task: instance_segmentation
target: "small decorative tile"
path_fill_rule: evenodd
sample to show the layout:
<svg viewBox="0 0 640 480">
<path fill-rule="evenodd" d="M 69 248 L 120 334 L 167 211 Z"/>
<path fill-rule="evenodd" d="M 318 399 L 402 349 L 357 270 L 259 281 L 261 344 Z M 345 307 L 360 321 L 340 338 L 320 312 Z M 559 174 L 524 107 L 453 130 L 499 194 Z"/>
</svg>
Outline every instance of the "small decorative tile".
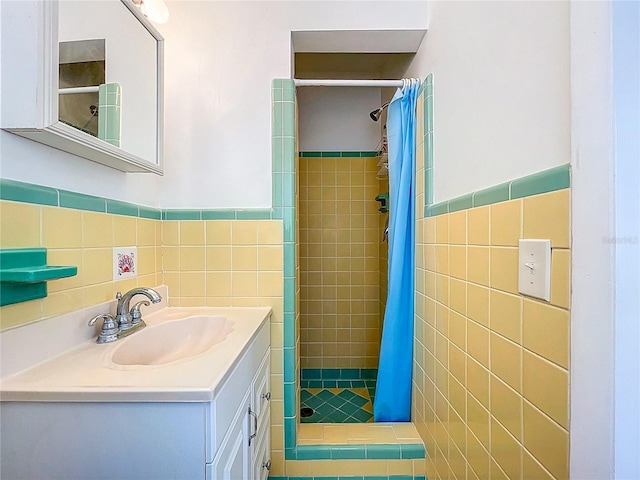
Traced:
<svg viewBox="0 0 640 480">
<path fill-rule="evenodd" d="M 113 249 L 113 281 L 118 281 L 137 276 L 137 247 L 132 246 L 130 247 L 117 247 Z"/>
</svg>

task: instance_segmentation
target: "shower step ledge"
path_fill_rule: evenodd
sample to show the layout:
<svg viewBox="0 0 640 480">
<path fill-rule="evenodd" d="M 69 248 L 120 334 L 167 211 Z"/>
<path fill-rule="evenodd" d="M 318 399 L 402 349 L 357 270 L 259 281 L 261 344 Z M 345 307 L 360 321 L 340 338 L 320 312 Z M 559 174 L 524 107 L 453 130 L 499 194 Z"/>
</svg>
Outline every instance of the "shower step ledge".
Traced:
<svg viewBox="0 0 640 480">
<path fill-rule="evenodd" d="M 286 450 L 285 455 L 288 460 L 366 460 L 370 459 L 381 460 L 405 460 L 422 459 L 426 457 L 426 451 L 423 443 L 414 425 L 408 422 L 402 423 L 342 424 L 300 424 L 298 434 L 298 444 L 296 448 Z"/>
</svg>

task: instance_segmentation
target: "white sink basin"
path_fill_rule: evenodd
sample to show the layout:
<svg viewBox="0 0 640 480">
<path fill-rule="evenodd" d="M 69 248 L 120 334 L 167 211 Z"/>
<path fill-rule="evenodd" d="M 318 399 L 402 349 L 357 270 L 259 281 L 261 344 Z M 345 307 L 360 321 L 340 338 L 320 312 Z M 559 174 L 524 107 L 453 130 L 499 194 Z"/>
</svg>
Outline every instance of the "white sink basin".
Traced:
<svg viewBox="0 0 640 480">
<path fill-rule="evenodd" d="M 233 329 L 234 323 L 226 317 L 220 316 L 192 316 L 183 319 L 173 320 L 153 326 L 149 326 L 125 339 L 121 343 L 114 351 L 111 360 L 114 364 L 126 366 L 139 365 L 161 365 L 196 356 L 205 352 L 224 340 Z"/>
</svg>

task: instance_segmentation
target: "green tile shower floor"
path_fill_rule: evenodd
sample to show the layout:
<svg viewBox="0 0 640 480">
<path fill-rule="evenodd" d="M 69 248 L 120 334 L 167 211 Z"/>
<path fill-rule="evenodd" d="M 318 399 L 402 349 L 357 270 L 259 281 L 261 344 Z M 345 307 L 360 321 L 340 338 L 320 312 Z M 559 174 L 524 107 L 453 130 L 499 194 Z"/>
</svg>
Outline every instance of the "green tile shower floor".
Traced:
<svg viewBox="0 0 640 480">
<path fill-rule="evenodd" d="M 354 386 L 347 388 L 332 387 L 324 388 L 301 388 L 300 399 L 301 411 L 306 407 L 313 409 L 313 415 L 300 418 L 301 423 L 366 423 L 373 422 L 373 401 L 375 389 L 375 380 L 365 382 L 357 382 L 359 386 Z"/>
</svg>

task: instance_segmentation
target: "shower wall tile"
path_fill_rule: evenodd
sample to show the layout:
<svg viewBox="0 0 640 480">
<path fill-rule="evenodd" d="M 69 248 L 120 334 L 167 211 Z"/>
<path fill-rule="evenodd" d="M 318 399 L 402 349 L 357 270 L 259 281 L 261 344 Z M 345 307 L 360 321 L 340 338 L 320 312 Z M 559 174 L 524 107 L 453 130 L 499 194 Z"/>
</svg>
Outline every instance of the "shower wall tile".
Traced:
<svg viewBox="0 0 640 480">
<path fill-rule="evenodd" d="M 299 156 L 300 263 L 301 353 L 301 368 L 333 369 L 342 368 L 377 368 L 380 337 L 381 295 L 385 290 L 386 276 L 379 272 L 386 261 L 386 245 L 380 246 L 383 216 L 377 211 L 379 204 L 374 200 L 383 186 L 376 176 L 378 158 L 361 156 L 345 157 L 343 152 L 315 152 L 320 154 Z"/>
<path fill-rule="evenodd" d="M 427 448 L 426 471 L 429 478 L 568 478 L 569 412 L 569 303 L 570 269 L 569 230 L 570 192 L 564 180 L 567 168 L 563 167 L 536 177 L 532 182 L 508 182 L 505 197 L 492 196 L 498 189 L 472 195 L 475 207 L 455 211 L 456 202 L 445 202 L 430 214 L 435 216 L 418 219 L 416 243 L 416 296 L 412 419 Z M 517 290 L 517 266 L 518 240 L 525 237 L 552 238 L 552 302 L 545 302 L 520 295 Z M 533 194 L 509 199 L 509 184 L 527 186 Z"/>
</svg>

